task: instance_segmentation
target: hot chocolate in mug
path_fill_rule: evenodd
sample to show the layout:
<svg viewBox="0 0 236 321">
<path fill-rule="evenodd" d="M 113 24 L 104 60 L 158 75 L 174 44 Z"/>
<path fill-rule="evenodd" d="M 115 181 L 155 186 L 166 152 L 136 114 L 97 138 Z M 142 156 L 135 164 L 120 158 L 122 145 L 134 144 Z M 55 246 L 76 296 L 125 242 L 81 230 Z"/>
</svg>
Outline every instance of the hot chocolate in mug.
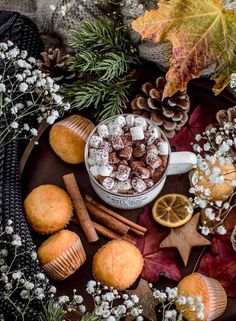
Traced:
<svg viewBox="0 0 236 321">
<path fill-rule="evenodd" d="M 88 161 L 89 150 L 90 146 L 89 142 L 91 137 L 97 132 L 97 128 L 102 125 L 107 124 L 115 120 L 118 116 L 113 116 L 100 123 L 92 132 L 89 137 L 86 144 L 85 149 L 85 163 L 86 167 L 92 187 L 100 198 L 106 203 L 111 206 L 122 209 L 134 209 L 142 207 L 146 205 L 155 199 L 161 191 L 165 183 L 167 176 L 172 175 L 176 175 L 185 173 L 189 171 L 195 167 L 197 160 L 196 156 L 194 153 L 186 151 L 180 152 L 171 152 L 170 146 L 167 138 L 165 134 L 155 123 L 150 120 L 143 117 L 146 120 L 147 124 L 157 128 L 163 140 L 167 142 L 168 150 L 168 159 L 166 168 L 158 182 L 157 182 L 150 188 L 142 192 L 129 195 L 116 193 L 104 188 L 96 179 L 90 172 Z M 124 117 L 128 116 L 128 114 L 123 114 Z M 139 116 L 133 115 L 135 117 Z"/>
</svg>

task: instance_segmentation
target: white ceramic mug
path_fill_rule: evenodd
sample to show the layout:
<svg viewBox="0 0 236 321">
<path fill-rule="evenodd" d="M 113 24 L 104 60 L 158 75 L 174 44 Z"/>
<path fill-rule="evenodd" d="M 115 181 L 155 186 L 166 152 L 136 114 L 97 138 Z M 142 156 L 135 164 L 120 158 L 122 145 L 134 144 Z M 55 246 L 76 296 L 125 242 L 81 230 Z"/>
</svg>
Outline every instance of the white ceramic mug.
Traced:
<svg viewBox="0 0 236 321">
<path fill-rule="evenodd" d="M 90 181 L 93 188 L 99 197 L 107 204 L 117 208 L 124 209 L 134 209 L 142 207 L 146 205 L 156 198 L 161 191 L 168 175 L 173 175 L 185 173 L 189 171 L 196 165 L 197 159 L 195 154 L 191 152 L 171 152 L 169 143 L 168 142 L 169 154 L 168 164 L 164 173 L 160 180 L 151 188 L 144 191 L 145 192 L 130 195 L 120 194 L 110 191 L 106 189 L 97 181 L 95 177 L 90 174 L 88 163 L 89 141 L 91 137 L 96 131 L 98 126 L 105 124 L 113 120 L 118 116 L 113 116 L 100 123 L 92 132 L 89 137 L 86 144 L 85 149 L 85 163 L 87 171 L 89 175 Z M 164 133 L 155 123 L 150 120 L 145 118 L 146 122 L 157 128 L 161 135 L 164 140 L 169 141 Z M 129 114 L 125 114 L 122 116 L 126 116 Z"/>
</svg>

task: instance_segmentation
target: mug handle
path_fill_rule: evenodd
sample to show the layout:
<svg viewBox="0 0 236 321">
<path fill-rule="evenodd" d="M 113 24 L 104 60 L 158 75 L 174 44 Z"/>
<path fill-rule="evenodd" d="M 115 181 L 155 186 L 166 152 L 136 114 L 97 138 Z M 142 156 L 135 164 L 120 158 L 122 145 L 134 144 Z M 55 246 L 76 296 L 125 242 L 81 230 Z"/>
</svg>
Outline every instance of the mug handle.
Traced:
<svg viewBox="0 0 236 321">
<path fill-rule="evenodd" d="M 167 171 L 167 175 L 172 175 L 181 174 L 185 173 L 189 171 L 195 167 L 197 163 L 197 158 L 195 154 L 191 152 L 187 152 L 183 151 L 184 152 L 171 152 L 170 156 L 169 163 Z"/>
</svg>

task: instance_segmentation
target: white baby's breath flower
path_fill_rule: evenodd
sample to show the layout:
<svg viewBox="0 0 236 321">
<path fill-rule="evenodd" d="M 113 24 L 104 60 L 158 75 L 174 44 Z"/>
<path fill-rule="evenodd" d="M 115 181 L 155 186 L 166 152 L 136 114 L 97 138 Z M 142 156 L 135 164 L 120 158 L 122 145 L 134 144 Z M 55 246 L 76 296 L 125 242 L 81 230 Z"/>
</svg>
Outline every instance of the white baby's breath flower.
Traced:
<svg viewBox="0 0 236 321">
<path fill-rule="evenodd" d="M 207 235 L 206 236 L 210 234 L 210 232 L 211 232 L 209 228 L 205 226 L 200 227 L 202 226 L 199 227 L 203 235 Z"/>
<path fill-rule="evenodd" d="M 31 254 L 31 258 L 33 261 L 37 259 L 37 253 L 34 251 L 32 251 Z"/>
<path fill-rule="evenodd" d="M 176 299 L 177 304 L 181 305 L 185 305 L 186 303 L 186 297 L 184 296 L 179 296 L 177 300 Z"/>
<path fill-rule="evenodd" d="M 86 308 L 85 305 L 79 305 L 79 309 L 80 313 L 84 314 L 86 312 Z"/>
<path fill-rule="evenodd" d="M 29 292 L 26 290 L 22 290 L 20 293 L 21 298 L 24 299 L 28 299 L 29 297 Z"/>
<path fill-rule="evenodd" d="M 125 299 L 124 304 L 128 309 L 133 307 L 134 306 L 134 302 L 131 300 L 126 300 Z"/>
<path fill-rule="evenodd" d="M 226 230 L 224 226 L 222 225 L 221 225 L 217 227 L 217 233 L 221 235 L 225 235 L 227 231 Z"/>
<path fill-rule="evenodd" d="M 0 251 L 0 256 L 5 257 L 8 255 L 8 250 L 7 249 L 3 249 L 1 250 Z"/>
<path fill-rule="evenodd" d="M 203 147 L 204 151 L 209 151 L 211 148 L 211 146 L 209 142 L 205 143 Z"/>
<path fill-rule="evenodd" d="M 12 225 L 13 223 L 14 222 L 10 219 L 7 220 L 7 225 Z"/>
<path fill-rule="evenodd" d="M 28 60 L 30 63 L 34 65 L 36 63 L 36 59 L 33 57 L 29 57 Z"/>
<path fill-rule="evenodd" d="M 28 290 L 32 290 L 34 288 L 34 284 L 32 282 L 28 281 L 27 280 L 24 284 L 25 289 Z"/>
<path fill-rule="evenodd" d="M 20 271 L 16 271 L 18 272 L 14 272 L 12 273 L 12 277 L 14 280 L 18 280 L 22 277 L 23 273 Z"/>
<path fill-rule="evenodd" d="M 0 92 L 6 92 L 6 88 L 5 84 L 1 83 L 0 84 Z"/>
<path fill-rule="evenodd" d="M 200 141 L 202 138 L 203 137 L 199 134 L 198 133 L 195 137 L 196 141 Z"/>
<path fill-rule="evenodd" d="M 36 275 L 37 279 L 43 281 L 41 280 L 45 280 L 45 275 L 43 273 L 39 273 Z"/>
<path fill-rule="evenodd" d="M 37 129 L 33 128 L 31 128 L 30 131 L 33 136 L 37 136 L 38 134 L 38 133 Z"/>
<path fill-rule="evenodd" d="M 173 288 L 167 287 L 165 291 L 166 292 L 168 296 L 168 300 L 172 300 L 176 298 L 177 296 L 177 288 Z"/>
<path fill-rule="evenodd" d="M 130 297 L 132 301 L 136 304 L 140 303 L 139 302 L 139 297 L 136 295 L 131 295 Z"/>
<path fill-rule="evenodd" d="M 29 125 L 26 123 L 23 125 L 23 129 L 26 131 L 29 131 L 30 129 Z"/>
<path fill-rule="evenodd" d="M 213 213 L 213 209 L 211 208 L 206 208 L 205 210 L 205 214 L 207 218 L 211 221 L 213 221 L 215 218 L 215 214 Z"/>
<path fill-rule="evenodd" d="M 26 92 L 26 91 L 28 88 L 28 84 L 25 82 L 23 82 L 19 84 L 19 91 L 22 92 Z"/>
<path fill-rule="evenodd" d="M 83 301 L 83 297 L 80 295 L 74 295 L 73 298 L 77 304 L 81 304 Z"/>
<path fill-rule="evenodd" d="M 112 316 L 110 316 L 105 320 L 108 321 L 116 321 L 116 318 L 115 317 L 111 315 Z"/>
<path fill-rule="evenodd" d="M 60 296 L 58 299 L 59 304 L 63 304 L 67 302 L 69 302 L 69 297 L 65 295 L 64 296 Z"/>
<path fill-rule="evenodd" d="M 12 234 L 13 232 L 13 228 L 10 226 L 6 226 L 5 231 L 6 234 Z"/>
<path fill-rule="evenodd" d="M 205 316 L 203 312 L 198 312 L 196 317 L 197 317 L 198 320 L 204 320 L 205 318 Z"/>
</svg>

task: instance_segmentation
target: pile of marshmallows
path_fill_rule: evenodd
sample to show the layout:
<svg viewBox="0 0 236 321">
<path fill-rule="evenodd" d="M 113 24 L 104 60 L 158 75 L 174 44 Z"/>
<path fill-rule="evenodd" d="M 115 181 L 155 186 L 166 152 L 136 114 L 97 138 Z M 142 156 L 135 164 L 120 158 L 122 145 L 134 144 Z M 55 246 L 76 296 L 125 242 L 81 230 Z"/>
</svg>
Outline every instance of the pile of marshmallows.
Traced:
<svg viewBox="0 0 236 321">
<path fill-rule="evenodd" d="M 169 149 L 168 142 L 162 136 L 159 130 L 155 127 L 147 122 L 143 117 L 132 115 L 123 116 L 119 114 L 115 119 L 111 120 L 104 124 L 99 125 L 89 141 L 88 160 L 89 171 L 104 188 L 115 193 L 126 194 L 134 194 L 141 193 L 150 188 L 159 181 L 165 171 L 168 160 Z"/>
</svg>

